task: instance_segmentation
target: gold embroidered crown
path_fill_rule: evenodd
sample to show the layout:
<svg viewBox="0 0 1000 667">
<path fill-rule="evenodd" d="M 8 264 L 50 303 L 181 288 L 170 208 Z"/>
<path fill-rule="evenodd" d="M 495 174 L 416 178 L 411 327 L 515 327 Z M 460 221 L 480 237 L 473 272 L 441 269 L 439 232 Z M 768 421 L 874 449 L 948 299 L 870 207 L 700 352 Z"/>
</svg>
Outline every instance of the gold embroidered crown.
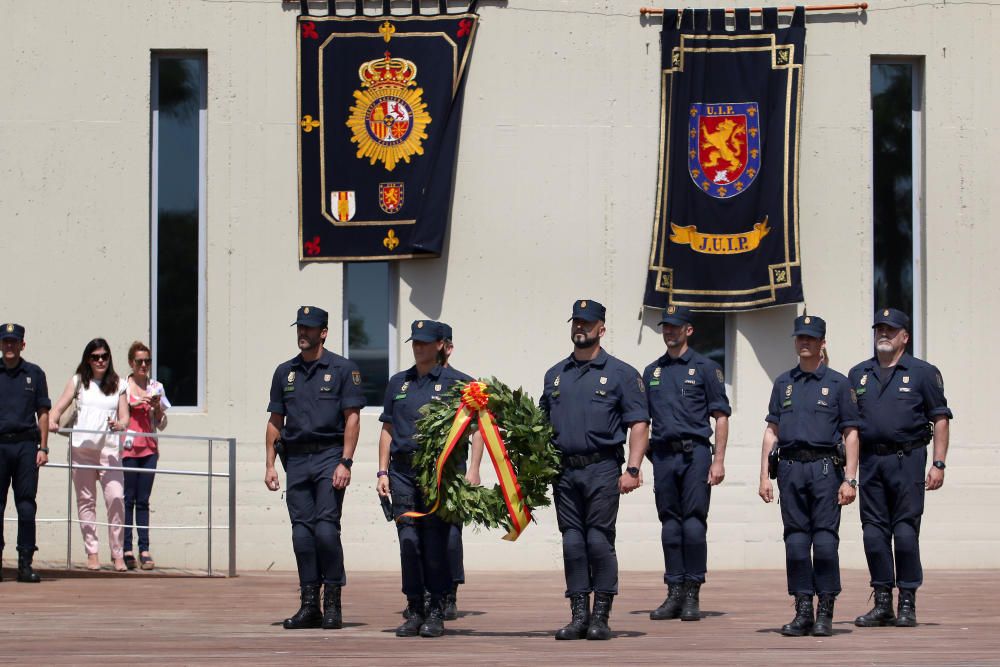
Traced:
<svg viewBox="0 0 1000 667">
<path fill-rule="evenodd" d="M 408 87 L 415 85 L 415 79 L 417 72 L 417 66 L 411 61 L 400 58 L 393 58 L 387 50 L 384 58 L 363 63 L 359 69 L 359 76 L 363 87 L 374 88 L 387 85 Z"/>
</svg>

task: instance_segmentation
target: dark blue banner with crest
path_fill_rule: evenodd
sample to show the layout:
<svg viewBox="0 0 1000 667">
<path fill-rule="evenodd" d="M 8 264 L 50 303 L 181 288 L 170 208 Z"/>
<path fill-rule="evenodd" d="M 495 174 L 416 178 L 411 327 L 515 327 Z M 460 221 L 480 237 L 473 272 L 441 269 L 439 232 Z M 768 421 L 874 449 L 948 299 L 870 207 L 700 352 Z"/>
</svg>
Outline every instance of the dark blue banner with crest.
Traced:
<svg viewBox="0 0 1000 667">
<path fill-rule="evenodd" d="M 354 16 L 311 16 L 305 2 L 297 23 L 299 112 L 299 261 L 378 261 L 437 256 L 441 253 L 450 212 L 465 79 L 478 20 L 473 1 L 465 12 L 448 14 L 445 0 L 436 14 L 421 14 L 421 1 L 413 0 L 410 15 L 389 14 L 389 0 L 383 0 L 380 15 L 363 14 L 365 2 L 357 0 Z"/>
<path fill-rule="evenodd" d="M 665 10 L 662 43 L 661 141 L 655 220 L 644 304 L 651 307 L 685 306 L 704 311 L 742 311 L 803 301 L 798 236 L 798 133 L 802 97 L 805 30 L 805 9 L 797 6 L 788 27 L 779 27 L 777 8 L 762 10 L 762 25 L 752 27 L 750 9 L 735 9 L 734 21 L 727 23 L 725 10 Z"/>
</svg>

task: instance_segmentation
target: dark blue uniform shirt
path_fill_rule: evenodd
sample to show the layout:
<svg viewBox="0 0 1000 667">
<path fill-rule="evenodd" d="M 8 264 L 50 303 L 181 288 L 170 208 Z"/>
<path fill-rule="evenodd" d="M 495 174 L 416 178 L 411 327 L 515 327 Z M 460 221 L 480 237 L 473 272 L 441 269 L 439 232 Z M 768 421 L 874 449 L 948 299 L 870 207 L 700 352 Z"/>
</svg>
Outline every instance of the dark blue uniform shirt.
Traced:
<svg viewBox="0 0 1000 667">
<path fill-rule="evenodd" d="M 437 400 L 455 384 L 461 382 L 471 382 L 473 378 L 453 368 L 437 365 L 421 378 L 415 366 L 394 375 L 389 380 L 384 399 L 383 411 L 379 418 L 381 422 L 392 425 L 391 456 L 414 453 L 419 446 L 415 439 L 416 431 L 416 422 L 423 416 L 420 412 L 421 407 L 432 401 Z"/>
<path fill-rule="evenodd" d="M 936 416 L 953 417 L 944 394 L 942 376 L 935 366 L 904 353 L 889 375 L 887 383 L 883 385 L 880 380 L 878 359 L 874 357 L 855 366 L 849 373 L 849 380 L 857 396 L 861 415 L 860 434 L 862 443 L 902 444 L 927 438 L 929 432 L 927 426 Z"/>
<path fill-rule="evenodd" d="M 588 363 L 581 365 L 571 356 L 560 362 L 546 372 L 540 406 L 548 416 L 554 430 L 553 443 L 565 455 L 590 454 L 625 443 L 627 424 L 650 421 L 643 381 L 637 370 L 601 349 L 597 357 Z"/>
<path fill-rule="evenodd" d="M 268 412 L 284 415 L 285 419 L 281 434 L 281 441 L 291 445 L 308 443 L 334 443 L 343 439 L 345 427 L 344 410 L 364 407 L 365 401 L 361 386 L 361 376 L 356 363 L 325 349 L 320 359 L 311 364 L 305 363 L 300 355 L 278 366 L 272 380 Z"/>
<path fill-rule="evenodd" d="M 0 435 L 22 432 L 37 428 L 37 411 L 51 408 L 51 402 L 48 393 L 46 376 L 40 367 L 22 359 L 12 370 L 3 365 L 0 372 Z"/>
<path fill-rule="evenodd" d="M 724 374 L 717 363 L 689 348 L 676 359 L 665 354 L 645 368 L 643 378 L 647 391 L 650 415 L 652 419 L 651 444 L 657 445 L 672 441 L 695 438 L 707 439 L 713 434 L 709 418 L 713 412 L 721 412 L 727 416 L 731 415 L 731 408 L 725 392 Z"/>
<path fill-rule="evenodd" d="M 766 421 L 778 425 L 778 447 L 806 446 L 813 447 L 834 447 L 840 442 L 843 430 L 849 427 L 859 427 L 860 421 L 857 400 L 845 376 L 821 364 L 814 372 L 804 372 L 798 366 L 780 375 L 776 380 L 771 395 Z"/>
</svg>

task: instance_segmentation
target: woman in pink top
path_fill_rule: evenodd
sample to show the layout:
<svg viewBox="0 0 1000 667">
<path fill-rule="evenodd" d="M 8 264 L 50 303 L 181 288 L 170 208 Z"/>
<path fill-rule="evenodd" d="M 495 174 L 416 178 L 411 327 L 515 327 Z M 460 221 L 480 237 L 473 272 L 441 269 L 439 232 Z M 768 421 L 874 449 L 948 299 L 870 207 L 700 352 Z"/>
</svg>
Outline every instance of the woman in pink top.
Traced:
<svg viewBox="0 0 1000 667">
<path fill-rule="evenodd" d="M 155 474 L 130 472 L 129 469 L 140 469 L 155 470 L 158 462 L 158 438 L 150 436 L 131 435 L 134 433 L 153 433 L 166 427 L 166 410 L 171 406 L 164 393 L 162 384 L 151 378 L 151 351 L 144 343 L 137 341 L 129 347 L 128 358 L 132 373 L 129 377 L 127 393 L 130 410 L 130 420 L 123 450 L 125 519 L 124 560 L 128 569 L 135 569 L 136 561 L 132 547 L 133 532 L 131 526 L 134 522 L 137 528 L 140 566 L 144 570 L 152 570 L 155 565 L 149 551 L 149 502 Z"/>
</svg>

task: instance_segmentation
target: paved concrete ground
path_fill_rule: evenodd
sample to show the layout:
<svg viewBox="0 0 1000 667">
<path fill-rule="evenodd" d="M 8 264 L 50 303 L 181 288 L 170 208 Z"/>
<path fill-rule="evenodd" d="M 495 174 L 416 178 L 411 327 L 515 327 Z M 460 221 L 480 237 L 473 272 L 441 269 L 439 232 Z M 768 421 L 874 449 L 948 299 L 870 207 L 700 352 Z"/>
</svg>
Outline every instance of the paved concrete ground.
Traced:
<svg viewBox="0 0 1000 667">
<path fill-rule="evenodd" d="M 393 634 L 403 602 L 397 573 L 352 573 L 343 601 L 347 627 L 338 631 L 284 631 L 279 622 L 297 607 L 296 579 L 290 573 L 247 573 L 232 579 L 141 573 L 46 572 L 43 584 L 29 585 L 12 582 L 14 572 L 6 568 L 0 588 L 0 663 L 32 665 L 103 664 L 191 664 L 476 665 L 657 664 L 690 665 L 1000 665 L 1000 614 L 995 599 L 1000 588 L 1000 570 L 959 572 L 930 571 L 918 598 L 918 629 L 861 629 L 853 627 L 852 617 L 869 609 L 866 572 L 844 572 L 845 591 L 837 605 L 833 638 L 785 638 L 776 632 L 793 614 L 781 571 L 713 572 L 702 596 L 704 618 L 699 622 L 649 621 L 647 613 L 660 602 L 665 592 L 654 574 L 629 572 L 622 575 L 622 593 L 616 600 L 611 623 L 616 635 L 611 642 L 555 642 L 552 635 L 568 618 L 561 572 L 528 572 L 517 578 L 473 571 L 460 593 L 461 619 L 448 624 L 443 639 L 397 639 Z"/>
</svg>

